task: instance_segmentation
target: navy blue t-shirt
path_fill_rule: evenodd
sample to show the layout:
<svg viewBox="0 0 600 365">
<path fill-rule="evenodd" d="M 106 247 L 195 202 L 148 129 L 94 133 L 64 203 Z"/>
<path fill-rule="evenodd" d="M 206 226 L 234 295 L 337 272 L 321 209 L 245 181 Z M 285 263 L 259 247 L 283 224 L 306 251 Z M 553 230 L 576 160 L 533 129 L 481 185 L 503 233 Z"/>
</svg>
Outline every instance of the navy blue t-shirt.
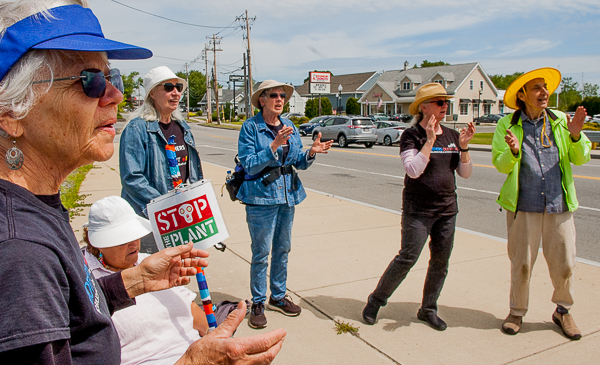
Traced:
<svg viewBox="0 0 600 365">
<path fill-rule="evenodd" d="M 120 345 L 118 336 L 111 320 L 111 312 L 134 303 L 127 295 L 120 274 L 111 275 L 102 285 L 94 279 L 84 259 L 70 225 L 68 212 L 60 203 L 59 194 L 39 198 L 23 188 L 0 178 L 0 363 L 39 364 L 51 363 L 68 364 L 120 364 Z"/>
</svg>

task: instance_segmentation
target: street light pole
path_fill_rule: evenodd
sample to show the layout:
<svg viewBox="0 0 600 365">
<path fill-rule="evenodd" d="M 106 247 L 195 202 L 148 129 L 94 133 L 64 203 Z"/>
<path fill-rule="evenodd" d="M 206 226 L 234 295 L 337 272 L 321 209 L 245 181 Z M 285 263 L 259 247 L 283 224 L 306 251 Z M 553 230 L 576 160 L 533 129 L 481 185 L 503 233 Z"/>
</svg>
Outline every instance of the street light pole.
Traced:
<svg viewBox="0 0 600 365">
<path fill-rule="evenodd" d="M 339 84 L 338 89 L 338 110 L 337 114 L 340 115 L 341 115 L 341 112 L 342 108 L 341 103 L 342 92 L 343 88 L 341 84 Z"/>
</svg>

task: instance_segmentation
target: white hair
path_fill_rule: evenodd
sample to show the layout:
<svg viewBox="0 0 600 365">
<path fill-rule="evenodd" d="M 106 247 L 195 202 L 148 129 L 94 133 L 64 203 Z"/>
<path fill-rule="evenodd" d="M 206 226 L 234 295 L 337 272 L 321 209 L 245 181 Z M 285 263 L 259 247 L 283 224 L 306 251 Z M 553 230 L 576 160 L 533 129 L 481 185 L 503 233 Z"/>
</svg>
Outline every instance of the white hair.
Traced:
<svg viewBox="0 0 600 365">
<path fill-rule="evenodd" d="M 146 96 L 143 104 L 127 116 L 127 120 L 129 121 L 137 118 L 141 118 L 147 121 L 153 121 L 160 120 L 161 117 L 159 112 L 154 103 L 154 100 L 151 96 L 152 91 L 154 91 L 160 84 L 149 90 L 146 91 Z M 185 119 L 179 108 L 178 108 L 171 113 L 171 118 L 177 120 L 183 120 Z"/>
<path fill-rule="evenodd" d="M 22 57 L 0 81 L 0 114 L 9 113 L 16 119 L 22 119 L 27 115 L 40 97 L 50 89 L 52 83 L 36 85 L 30 84 L 37 79 L 52 79 L 54 75 L 70 62 L 66 62 L 78 57 L 72 52 L 57 50 L 31 50 Z M 0 40 L 8 27 L 38 12 L 40 17 L 50 17 L 48 10 L 55 7 L 70 5 L 80 5 L 84 7 L 89 7 L 87 0 L 18 0 L 14 1 L 0 1 Z M 6 133 L 0 129 L 0 136 L 7 137 Z"/>
</svg>

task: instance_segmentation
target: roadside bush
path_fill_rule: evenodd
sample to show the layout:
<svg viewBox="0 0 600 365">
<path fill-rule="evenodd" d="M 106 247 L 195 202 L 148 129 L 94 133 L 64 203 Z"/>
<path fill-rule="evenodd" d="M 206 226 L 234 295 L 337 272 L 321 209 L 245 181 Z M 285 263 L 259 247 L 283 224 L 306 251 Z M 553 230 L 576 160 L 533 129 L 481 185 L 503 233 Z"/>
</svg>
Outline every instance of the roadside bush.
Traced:
<svg viewBox="0 0 600 365">
<path fill-rule="evenodd" d="M 361 109 L 360 105 L 358 102 L 356 98 L 350 97 L 352 98 L 348 98 L 346 105 L 346 114 L 349 115 L 360 115 Z"/>
<path fill-rule="evenodd" d="M 588 122 L 590 123 L 585 123 L 582 129 L 585 130 L 600 131 L 600 124 L 596 122 Z"/>
</svg>

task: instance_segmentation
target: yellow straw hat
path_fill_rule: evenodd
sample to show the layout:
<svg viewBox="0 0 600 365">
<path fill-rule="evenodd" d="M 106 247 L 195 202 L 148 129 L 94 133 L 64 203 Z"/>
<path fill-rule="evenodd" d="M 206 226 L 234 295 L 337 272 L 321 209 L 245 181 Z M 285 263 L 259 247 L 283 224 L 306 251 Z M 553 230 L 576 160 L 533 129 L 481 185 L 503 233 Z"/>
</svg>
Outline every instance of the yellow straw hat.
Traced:
<svg viewBox="0 0 600 365">
<path fill-rule="evenodd" d="M 410 115 L 417 115 L 419 110 L 418 111 L 418 106 L 425 101 L 437 97 L 443 97 L 448 100 L 452 98 L 452 96 L 447 94 L 446 89 L 440 84 L 435 82 L 423 85 L 418 89 L 415 97 L 415 101 L 410 105 L 409 110 Z"/>
<path fill-rule="evenodd" d="M 545 67 L 530 71 L 520 76 L 514 81 L 510 85 L 507 89 L 504 96 L 504 104 L 511 109 L 518 109 L 517 102 L 517 93 L 526 83 L 534 79 L 541 78 L 545 80 L 550 96 L 558 87 L 562 79 L 560 71 L 554 68 Z"/>
</svg>

